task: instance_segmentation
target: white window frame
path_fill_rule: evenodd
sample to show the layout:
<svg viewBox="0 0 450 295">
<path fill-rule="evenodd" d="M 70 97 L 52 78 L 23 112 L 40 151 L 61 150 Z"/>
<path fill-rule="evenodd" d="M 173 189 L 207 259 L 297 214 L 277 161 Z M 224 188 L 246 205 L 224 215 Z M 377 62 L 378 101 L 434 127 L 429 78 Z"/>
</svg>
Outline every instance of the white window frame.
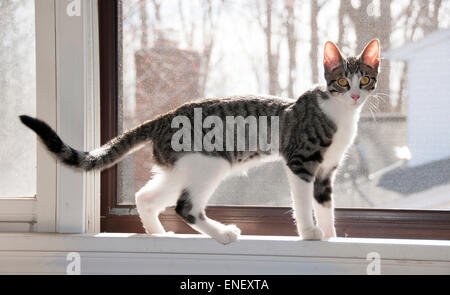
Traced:
<svg viewBox="0 0 450 295">
<path fill-rule="evenodd" d="M 69 265 L 73 265 L 74 255 L 79 257 L 79 274 L 135 274 L 180 275 L 253 275 L 338 274 L 351 274 L 355 275 L 378 274 L 386 275 L 395 274 L 450 274 L 450 241 L 335 238 L 328 241 L 302 241 L 296 237 L 243 236 L 236 242 L 229 245 L 223 245 L 207 237 L 197 235 L 153 236 L 138 234 L 103 233 L 99 234 L 23 234 L 5 233 L 0 235 L 0 274 L 66 274 L 74 271 Z"/>
<path fill-rule="evenodd" d="M 91 150 L 100 144 L 100 114 L 99 81 L 98 30 L 97 11 L 97 1 L 87 0 L 63 1 L 54 0 L 55 4 L 56 62 L 57 92 L 57 131 L 66 142 L 77 149 Z M 80 172 L 57 163 L 57 172 L 56 232 L 65 233 L 76 233 L 99 232 L 100 226 L 100 172 Z M 79 3 L 79 15 L 70 15 L 68 9 Z"/>
<path fill-rule="evenodd" d="M 98 55 L 97 1 L 83 0 L 62 1 L 58 0 L 35 0 L 36 62 L 36 116 L 45 121 L 56 130 L 65 141 L 76 148 L 86 150 L 92 149 L 100 144 L 100 113 Z M 37 182 L 36 195 L 32 197 L 0 198 L 0 223 L 2 230 L 15 229 L 17 224 L 29 225 L 25 231 L 38 232 L 92 233 L 100 231 L 100 172 L 85 173 L 68 168 L 59 164 L 39 142 L 37 146 Z M 69 16 L 67 7 L 80 4 L 80 15 Z"/>
</svg>

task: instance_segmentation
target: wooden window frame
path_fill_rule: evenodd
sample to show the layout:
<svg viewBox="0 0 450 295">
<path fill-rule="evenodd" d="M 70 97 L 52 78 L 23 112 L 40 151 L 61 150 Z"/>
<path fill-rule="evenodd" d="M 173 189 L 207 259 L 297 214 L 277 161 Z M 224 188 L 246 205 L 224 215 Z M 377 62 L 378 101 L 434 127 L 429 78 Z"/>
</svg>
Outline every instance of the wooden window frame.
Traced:
<svg viewBox="0 0 450 295">
<path fill-rule="evenodd" d="M 450 211 L 436 210 L 428 210 L 337 208 L 335 211 L 337 235 L 344 237 L 379 238 L 436 239 L 446 240 L 450 239 Z M 101 144 L 103 144 L 118 134 L 117 116 L 118 108 L 117 104 L 118 86 L 118 47 L 117 22 L 118 0 L 98 0 L 99 14 L 100 70 L 101 135 Z M 252 235 L 271 235 L 282 236 L 297 235 L 290 208 L 285 207 L 229 206 L 210 206 L 206 211 L 210 217 L 224 223 L 232 223 L 241 228 L 243 234 Z M 116 204 L 116 195 L 117 167 L 115 166 L 101 173 L 101 232 L 144 232 L 138 215 L 131 215 L 134 206 Z M 196 233 L 188 226 L 177 216 L 172 206 L 160 215 L 161 221 L 166 228 L 177 233 Z"/>
</svg>

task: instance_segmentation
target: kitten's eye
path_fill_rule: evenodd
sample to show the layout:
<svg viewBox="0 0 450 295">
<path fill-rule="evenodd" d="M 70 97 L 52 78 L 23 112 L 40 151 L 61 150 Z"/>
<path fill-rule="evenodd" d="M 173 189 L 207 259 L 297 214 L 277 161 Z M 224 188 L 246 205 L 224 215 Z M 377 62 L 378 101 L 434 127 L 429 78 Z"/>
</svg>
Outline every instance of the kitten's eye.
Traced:
<svg viewBox="0 0 450 295">
<path fill-rule="evenodd" d="M 360 79 L 360 83 L 363 85 L 367 85 L 369 83 L 370 79 L 369 77 L 365 76 L 364 76 Z"/>
<path fill-rule="evenodd" d="M 348 85 L 348 83 L 347 79 L 343 78 L 339 78 L 341 79 L 338 79 L 337 83 L 342 87 L 344 87 Z"/>
</svg>

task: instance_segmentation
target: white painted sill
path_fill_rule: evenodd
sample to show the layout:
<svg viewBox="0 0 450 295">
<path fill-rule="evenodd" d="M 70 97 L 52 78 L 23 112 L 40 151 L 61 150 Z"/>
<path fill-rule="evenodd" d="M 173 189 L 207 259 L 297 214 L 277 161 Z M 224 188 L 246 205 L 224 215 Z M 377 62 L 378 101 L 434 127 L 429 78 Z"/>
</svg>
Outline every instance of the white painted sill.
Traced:
<svg viewBox="0 0 450 295">
<path fill-rule="evenodd" d="M 67 266 L 70 262 L 65 259 L 70 252 L 78 252 L 81 257 L 81 274 L 226 274 L 230 275 L 247 274 L 366 274 L 368 265 L 373 261 L 366 258 L 369 253 L 376 252 L 381 256 L 380 270 L 382 274 L 450 274 L 450 241 L 336 238 L 326 241 L 302 241 L 296 237 L 242 236 L 240 240 L 230 245 L 222 245 L 207 237 L 196 235 L 152 236 L 140 234 L 117 234 L 105 233 L 93 235 L 84 234 L 10 233 L 0 233 L 0 274 L 65 274 Z"/>
</svg>

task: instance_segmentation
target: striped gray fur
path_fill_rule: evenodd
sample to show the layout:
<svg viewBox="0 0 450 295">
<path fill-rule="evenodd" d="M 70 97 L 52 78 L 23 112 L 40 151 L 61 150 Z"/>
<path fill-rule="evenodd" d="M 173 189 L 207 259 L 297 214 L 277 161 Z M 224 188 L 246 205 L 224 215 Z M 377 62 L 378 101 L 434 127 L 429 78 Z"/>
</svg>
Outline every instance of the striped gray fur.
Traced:
<svg viewBox="0 0 450 295">
<path fill-rule="evenodd" d="M 294 172 L 298 172 L 300 177 L 311 180 L 308 175 L 314 174 L 314 170 L 321 161 L 321 157 L 326 149 L 331 143 L 336 127 L 332 121 L 322 112 L 317 103 L 317 97 L 328 97 L 326 91 L 321 88 L 317 88 L 304 94 L 297 101 L 273 97 L 251 96 L 232 97 L 200 101 L 186 104 L 174 111 L 173 115 L 182 115 L 188 117 L 192 125 L 194 118 L 194 108 L 201 108 L 203 118 L 210 116 L 218 116 L 225 122 L 225 116 L 240 116 L 244 117 L 251 116 L 278 116 L 280 121 L 280 144 L 279 148 L 280 153 L 286 160 L 289 166 Z M 165 135 L 163 139 L 153 143 L 155 156 L 158 164 L 168 166 L 173 165 L 184 152 L 174 152 L 170 144 L 171 139 L 175 130 Z M 209 156 L 220 157 L 232 163 L 241 163 L 259 156 L 270 154 L 270 151 L 251 151 L 247 150 L 241 151 L 207 151 L 203 150 L 199 152 Z M 271 130 L 270 119 L 268 122 L 269 135 Z M 203 129 L 203 136 L 207 133 L 209 129 Z M 195 132 L 192 128 L 192 138 Z M 226 139 L 225 133 L 222 138 Z"/>
<path fill-rule="evenodd" d="M 63 163 L 86 170 L 102 169 L 112 165 L 141 145 L 153 141 L 154 159 L 158 165 L 170 167 L 174 165 L 179 158 L 186 154 L 195 151 L 174 151 L 171 144 L 172 137 L 178 129 L 171 127 L 172 119 L 178 116 L 186 116 L 194 127 L 194 108 L 201 108 L 203 118 L 210 116 L 216 116 L 222 119 L 225 127 L 225 116 L 241 116 L 245 118 L 249 116 L 268 116 L 267 125 L 269 136 L 272 127 L 270 117 L 279 116 L 279 152 L 285 159 L 290 169 L 305 181 L 311 181 L 326 149 L 331 143 L 336 126 L 321 110 L 318 104 L 318 98 L 326 99 L 329 95 L 325 89 L 319 87 L 305 93 L 296 100 L 284 99 L 275 97 L 255 96 L 240 96 L 217 99 L 206 99 L 187 103 L 168 113 L 161 115 L 138 126 L 113 139 L 98 149 L 90 152 L 85 152 L 76 150 L 64 143 L 54 131 L 44 122 L 27 116 L 21 116 L 22 122 L 36 132 L 50 151 L 54 153 Z M 251 151 L 246 148 L 244 151 L 207 151 L 203 149 L 199 152 L 208 156 L 223 158 L 231 163 L 241 163 L 258 156 L 270 154 L 271 151 L 260 150 L 258 145 L 258 151 Z M 210 130 L 204 128 L 202 137 Z M 194 136 L 194 128 L 191 128 L 192 136 Z M 226 139 L 224 127 L 224 141 Z"/>
<path fill-rule="evenodd" d="M 98 149 L 89 152 L 79 151 L 69 146 L 61 140 L 54 130 L 43 121 L 24 115 L 19 117 L 23 124 L 36 132 L 46 146 L 60 161 L 69 166 L 79 168 L 86 171 L 93 170 L 98 170 L 106 168 L 116 163 L 134 149 L 154 138 L 153 136 L 163 133 L 165 128 L 164 120 L 157 119 L 146 122 L 114 138 Z"/>
<path fill-rule="evenodd" d="M 337 167 L 335 167 L 325 175 L 323 174 L 321 170 L 320 170 L 316 173 L 316 177 L 314 181 L 314 197 L 319 204 L 323 204 L 332 200 L 331 199 L 333 189 L 334 175 L 335 177 Z"/>
<path fill-rule="evenodd" d="M 195 223 L 196 219 L 192 214 L 190 214 L 193 207 L 193 205 L 187 189 L 184 189 L 181 194 L 177 202 L 176 208 L 175 209 L 178 215 L 182 217 L 186 222 L 193 224 Z M 200 215 L 199 218 L 203 218 Z"/>
</svg>

